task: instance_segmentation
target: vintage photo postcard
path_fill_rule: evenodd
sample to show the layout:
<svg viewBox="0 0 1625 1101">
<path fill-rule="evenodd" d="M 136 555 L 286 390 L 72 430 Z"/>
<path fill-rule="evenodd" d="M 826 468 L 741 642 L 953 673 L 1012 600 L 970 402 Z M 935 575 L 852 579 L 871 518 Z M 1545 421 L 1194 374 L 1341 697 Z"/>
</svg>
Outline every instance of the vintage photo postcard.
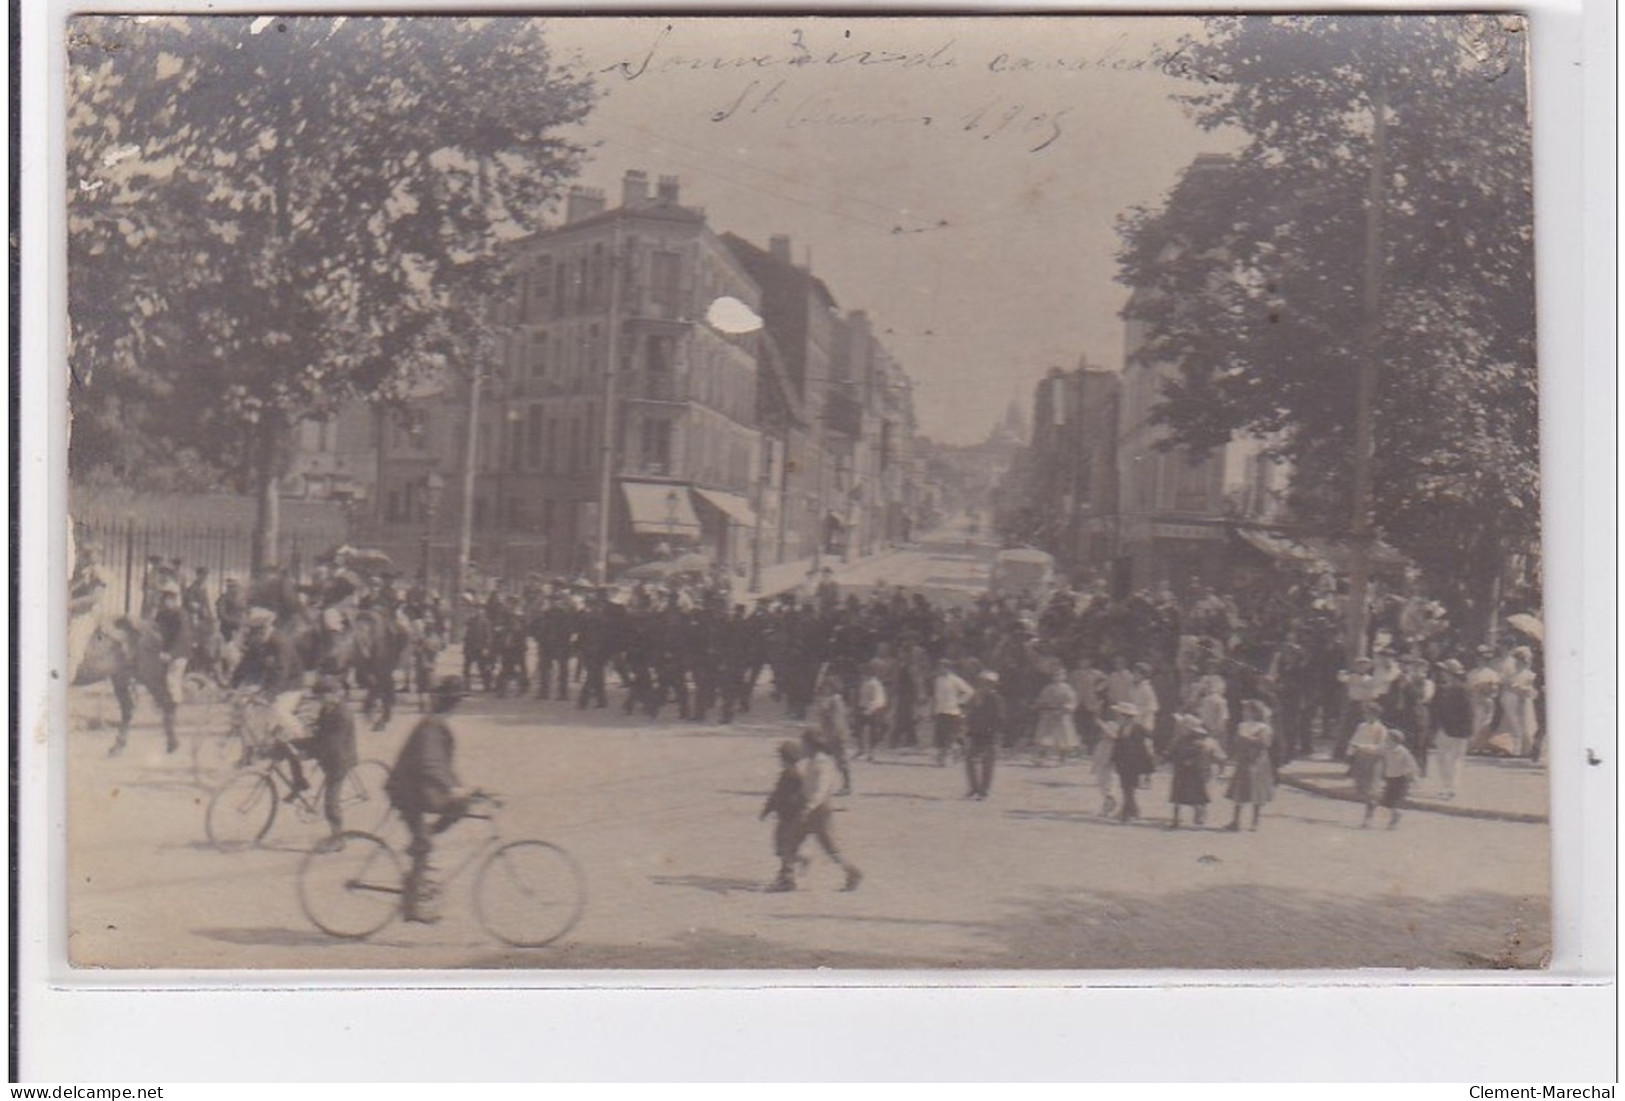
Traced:
<svg viewBox="0 0 1625 1101">
<path fill-rule="evenodd" d="M 1541 969 L 1553 950 L 1527 21 L 1519 14 L 978 17 L 80 16 L 67 20 L 68 584 L 64 945 L 79 969 L 1106 971 L 1129 969 Z"/>
</svg>

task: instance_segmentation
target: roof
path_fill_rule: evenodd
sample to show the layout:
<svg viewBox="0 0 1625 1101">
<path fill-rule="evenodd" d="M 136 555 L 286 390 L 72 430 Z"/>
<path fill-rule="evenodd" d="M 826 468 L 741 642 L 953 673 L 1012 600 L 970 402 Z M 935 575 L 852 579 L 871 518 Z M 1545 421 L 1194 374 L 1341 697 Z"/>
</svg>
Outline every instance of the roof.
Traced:
<svg viewBox="0 0 1625 1101">
<path fill-rule="evenodd" d="M 838 308 L 835 298 L 823 280 L 813 275 L 806 269 L 773 257 L 770 252 L 731 232 L 720 234 L 722 240 L 740 259 L 750 272 L 766 290 L 766 280 L 771 277 L 783 282 L 789 277 L 810 282 L 810 289 L 828 308 Z"/>
</svg>

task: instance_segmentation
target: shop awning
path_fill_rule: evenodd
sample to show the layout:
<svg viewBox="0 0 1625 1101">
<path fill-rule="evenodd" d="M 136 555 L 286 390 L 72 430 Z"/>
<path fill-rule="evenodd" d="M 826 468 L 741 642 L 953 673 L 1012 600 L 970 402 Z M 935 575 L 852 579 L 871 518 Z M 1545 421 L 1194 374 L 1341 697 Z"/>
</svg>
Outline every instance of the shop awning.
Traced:
<svg viewBox="0 0 1625 1101">
<path fill-rule="evenodd" d="M 1307 547 L 1293 539 L 1260 530 L 1237 528 L 1235 533 L 1246 543 L 1270 558 L 1305 565 L 1313 564 L 1317 558 L 1316 554 Z"/>
<path fill-rule="evenodd" d="M 665 534 L 682 535 L 696 535 L 700 528 L 687 486 L 622 480 L 621 486 L 634 532 L 641 535 Z"/>
<path fill-rule="evenodd" d="M 1262 553 L 1276 560 L 1304 566 L 1328 566 L 1345 573 L 1351 566 L 1352 550 L 1346 543 L 1316 536 L 1306 536 L 1300 539 L 1261 530 L 1238 527 L 1234 530 L 1239 538 Z M 1378 539 L 1371 546 L 1371 564 L 1378 569 L 1399 569 L 1409 561 L 1402 553 Z"/>
<path fill-rule="evenodd" d="M 701 499 L 724 514 L 732 525 L 754 529 L 757 525 L 757 517 L 745 499 L 739 495 L 696 487 L 693 492 Z"/>
</svg>

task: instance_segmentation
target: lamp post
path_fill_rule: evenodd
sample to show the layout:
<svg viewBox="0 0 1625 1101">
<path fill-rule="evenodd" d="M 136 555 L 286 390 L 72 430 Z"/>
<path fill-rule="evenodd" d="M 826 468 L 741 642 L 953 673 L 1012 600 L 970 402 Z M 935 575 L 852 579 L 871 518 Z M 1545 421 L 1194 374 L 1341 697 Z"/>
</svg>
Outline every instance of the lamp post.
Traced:
<svg viewBox="0 0 1625 1101">
<path fill-rule="evenodd" d="M 665 499 L 667 514 L 668 537 L 667 544 L 674 558 L 676 557 L 675 540 L 675 529 L 677 525 L 679 498 L 677 491 L 673 489 L 668 492 Z"/>
<path fill-rule="evenodd" d="M 425 508 L 424 527 L 421 539 L 420 558 L 420 585 L 426 593 L 429 588 L 430 547 L 431 536 L 445 483 L 444 479 L 437 468 L 429 471 L 424 480 L 425 496 Z"/>
</svg>

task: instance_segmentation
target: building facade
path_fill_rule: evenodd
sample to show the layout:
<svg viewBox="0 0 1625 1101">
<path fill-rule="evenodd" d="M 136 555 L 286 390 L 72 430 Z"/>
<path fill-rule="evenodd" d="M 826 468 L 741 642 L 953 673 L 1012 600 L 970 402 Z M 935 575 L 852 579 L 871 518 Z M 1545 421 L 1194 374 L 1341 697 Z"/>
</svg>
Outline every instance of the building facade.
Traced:
<svg viewBox="0 0 1625 1101">
<path fill-rule="evenodd" d="M 1245 437 L 1203 454 L 1166 446 L 1168 428 L 1153 421 L 1152 412 L 1161 397 L 1164 382 L 1176 376 L 1175 365 L 1155 361 L 1144 354 L 1147 296 L 1136 290 L 1125 309 L 1125 353 L 1116 460 L 1120 479 L 1116 583 L 1121 587 L 1146 588 L 1166 583 L 1180 590 L 1193 584 L 1232 585 L 1238 552 L 1248 545 L 1235 537 L 1242 528 L 1268 528 L 1285 520 L 1286 466 L 1268 456 L 1266 442 Z"/>
<path fill-rule="evenodd" d="M 1117 373 L 1082 361 L 1074 370 L 1053 369 L 1035 388 L 1029 463 L 1035 499 L 1053 504 L 1040 531 L 1040 544 L 1070 576 L 1081 582 L 1101 578 L 1118 556 L 1119 530 L 1118 426 L 1120 411 L 1121 381 Z"/>
<path fill-rule="evenodd" d="M 505 340 L 503 363 L 480 415 L 475 520 L 535 546 L 536 569 L 590 574 L 599 560 L 600 513 L 607 503 L 609 548 L 619 565 L 699 549 L 742 570 L 751 552 L 762 445 L 757 423 L 758 338 L 725 334 L 705 323 L 708 304 L 727 296 L 759 311 L 760 290 L 708 226 L 703 210 L 681 205 L 678 179 L 662 176 L 652 192 L 645 174 L 633 170 L 624 177 L 620 205 L 607 209 L 602 192 L 572 188 L 564 225 L 521 242 L 514 251 L 517 292 L 501 313 Z M 604 502 L 605 464 L 611 491 Z"/>
<path fill-rule="evenodd" d="M 825 284 L 791 261 L 788 238 L 774 238 L 767 249 L 711 231 L 704 210 L 682 204 L 678 179 L 629 171 L 615 207 L 597 189 L 571 188 L 562 225 L 510 245 L 512 291 L 490 311 L 501 351 L 476 384 L 460 369 L 380 419 L 371 542 L 427 564 L 432 581 L 446 576 L 464 516 L 470 517 L 475 577 L 612 573 L 642 561 L 699 550 L 752 582 L 758 567 L 830 553 L 866 553 L 882 546 L 903 526 L 914 415 L 907 379 L 858 314 L 857 337 Z M 757 332 L 731 334 L 707 322 L 711 305 L 732 298 L 763 319 Z M 464 505 L 462 476 L 472 456 L 472 494 Z"/>
</svg>

